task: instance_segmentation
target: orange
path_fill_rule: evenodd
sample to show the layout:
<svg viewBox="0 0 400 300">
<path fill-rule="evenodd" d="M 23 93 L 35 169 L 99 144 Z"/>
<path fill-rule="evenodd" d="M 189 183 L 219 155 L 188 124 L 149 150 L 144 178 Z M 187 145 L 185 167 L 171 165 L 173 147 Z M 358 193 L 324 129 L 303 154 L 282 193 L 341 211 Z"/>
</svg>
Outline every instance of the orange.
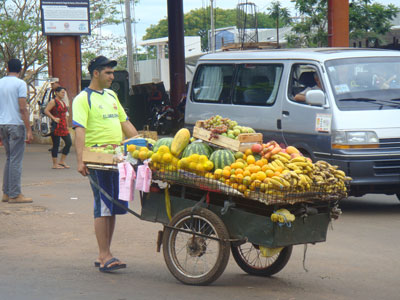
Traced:
<svg viewBox="0 0 400 300">
<path fill-rule="evenodd" d="M 237 174 L 236 175 L 236 180 L 238 183 L 242 183 L 243 182 L 243 178 L 244 178 L 243 174 L 239 174 L 241 173 Z"/>
<path fill-rule="evenodd" d="M 135 150 L 134 152 L 133 150 L 132 157 L 137 159 L 138 157 L 139 159 L 139 150 Z"/>
<path fill-rule="evenodd" d="M 161 153 L 161 154 L 165 153 L 169 153 L 170 151 L 169 147 L 165 145 L 163 145 L 159 147 L 157 152 Z"/>
<path fill-rule="evenodd" d="M 214 167 L 214 166 L 213 162 L 208 160 L 209 161 L 207 161 L 203 164 L 205 169 L 208 171 L 211 171 Z"/>
<path fill-rule="evenodd" d="M 253 153 L 251 149 L 249 148 L 245 150 L 244 154 L 247 156 L 254 154 Z"/>
<path fill-rule="evenodd" d="M 233 183 L 236 183 L 237 182 L 236 177 L 235 175 L 231 175 L 230 177 L 230 181 Z"/>
<path fill-rule="evenodd" d="M 265 164 L 262 160 L 262 159 L 259 160 L 255 162 L 256 165 L 261 167 Z"/>
<path fill-rule="evenodd" d="M 127 150 L 128 152 L 132 152 L 136 150 L 136 145 L 132 144 L 131 144 L 127 146 Z"/>
<path fill-rule="evenodd" d="M 267 176 L 264 172 L 260 171 L 256 173 L 256 179 L 260 181 L 263 181 Z"/>
<path fill-rule="evenodd" d="M 269 169 L 265 171 L 265 172 L 268 177 L 272 177 L 275 176 L 275 172 L 273 170 Z"/>
<path fill-rule="evenodd" d="M 140 147 L 139 151 L 145 151 L 146 152 L 150 150 L 146 147 Z"/>
<path fill-rule="evenodd" d="M 255 181 L 257 178 L 257 174 L 256 173 L 252 173 L 250 177 L 251 179 L 251 181 Z"/>
<path fill-rule="evenodd" d="M 251 177 L 249 176 L 247 176 L 243 178 L 243 183 L 245 186 L 249 186 L 251 183 Z"/>
<path fill-rule="evenodd" d="M 245 185 L 241 184 L 237 186 L 239 187 L 237 189 L 241 192 L 243 192 L 247 189 Z"/>
<path fill-rule="evenodd" d="M 247 160 L 246 160 L 248 164 L 254 164 L 256 160 L 255 161 L 255 157 L 252 155 L 248 155 L 247 158 Z"/>
<path fill-rule="evenodd" d="M 238 183 L 232 183 L 231 186 L 232 188 L 237 189 L 238 189 Z"/>
<path fill-rule="evenodd" d="M 214 175 L 215 179 L 219 179 L 222 175 L 223 170 L 221 169 L 217 169 L 214 171 Z"/>
<path fill-rule="evenodd" d="M 154 153 L 151 157 L 152 161 L 155 162 L 160 162 L 161 158 L 161 155 L 158 153 Z"/>
<path fill-rule="evenodd" d="M 144 160 L 147 159 L 147 151 L 139 151 L 138 156 L 140 160 Z"/>
<path fill-rule="evenodd" d="M 279 176 L 281 173 L 282 172 L 276 171 L 274 172 L 274 176 Z"/>
<path fill-rule="evenodd" d="M 226 166 L 222 169 L 227 170 L 230 172 L 231 171 L 231 167 L 230 166 Z"/>
<path fill-rule="evenodd" d="M 243 173 L 243 175 L 244 177 L 249 176 L 251 176 L 251 172 L 249 170 L 245 170 Z"/>
<path fill-rule="evenodd" d="M 242 174 L 244 173 L 244 170 L 241 168 L 239 168 L 235 170 L 235 175 Z"/>
<path fill-rule="evenodd" d="M 230 170 L 226 169 L 223 169 L 222 172 L 222 176 L 226 178 L 230 178 L 231 175 Z"/>
<path fill-rule="evenodd" d="M 161 160 L 163 163 L 168 164 L 171 162 L 172 162 L 173 156 L 172 158 L 172 154 L 168 153 L 164 153 L 162 156 L 162 160 Z"/>
<path fill-rule="evenodd" d="M 192 161 L 191 161 L 188 166 L 189 169 L 192 170 L 196 170 L 197 164 L 196 162 Z"/>
</svg>

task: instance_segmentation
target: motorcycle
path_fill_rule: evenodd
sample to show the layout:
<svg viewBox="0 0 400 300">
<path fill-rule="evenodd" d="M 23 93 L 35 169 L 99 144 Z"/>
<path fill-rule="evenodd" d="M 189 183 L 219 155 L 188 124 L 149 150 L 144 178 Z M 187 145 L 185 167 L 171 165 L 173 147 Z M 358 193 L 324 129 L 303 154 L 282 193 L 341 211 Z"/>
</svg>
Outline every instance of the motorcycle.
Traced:
<svg viewBox="0 0 400 300">
<path fill-rule="evenodd" d="M 161 135 L 166 135 L 171 133 L 173 128 L 174 116 L 174 110 L 171 105 L 167 105 L 163 102 L 162 101 L 161 105 L 155 106 L 152 107 L 151 111 L 151 115 L 147 122 L 149 126 L 150 130 L 158 131 L 156 132 Z"/>
</svg>

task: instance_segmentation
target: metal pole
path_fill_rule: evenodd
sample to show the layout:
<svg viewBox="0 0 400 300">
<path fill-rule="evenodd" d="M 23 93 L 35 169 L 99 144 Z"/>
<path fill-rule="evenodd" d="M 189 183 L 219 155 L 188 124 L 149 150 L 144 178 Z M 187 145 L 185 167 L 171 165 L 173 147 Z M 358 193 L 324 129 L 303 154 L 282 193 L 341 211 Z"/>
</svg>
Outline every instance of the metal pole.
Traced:
<svg viewBox="0 0 400 300">
<path fill-rule="evenodd" d="M 215 32 L 214 15 L 214 5 L 213 0 L 210 0 L 211 4 L 210 12 L 211 24 L 211 52 L 214 53 L 216 49 L 215 44 Z"/>
<path fill-rule="evenodd" d="M 132 34 L 132 30 L 131 23 L 132 23 L 131 16 L 131 11 L 130 0 L 125 0 L 125 13 L 126 17 L 125 18 L 126 32 L 127 54 L 127 61 L 129 77 L 129 88 L 130 90 L 135 83 L 134 63 L 133 60 Z"/>
</svg>

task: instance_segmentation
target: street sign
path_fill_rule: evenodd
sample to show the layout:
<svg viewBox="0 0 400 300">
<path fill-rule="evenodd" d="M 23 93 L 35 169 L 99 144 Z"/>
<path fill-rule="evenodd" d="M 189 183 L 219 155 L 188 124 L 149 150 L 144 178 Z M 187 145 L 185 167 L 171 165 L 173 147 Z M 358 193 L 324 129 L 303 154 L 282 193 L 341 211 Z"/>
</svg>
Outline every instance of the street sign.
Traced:
<svg viewBox="0 0 400 300">
<path fill-rule="evenodd" d="M 90 9 L 89 0 L 41 0 L 40 4 L 41 10 L 42 31 L 44 35 L 90 35 L 91 32 L 90 27 Z"/>
</svg>

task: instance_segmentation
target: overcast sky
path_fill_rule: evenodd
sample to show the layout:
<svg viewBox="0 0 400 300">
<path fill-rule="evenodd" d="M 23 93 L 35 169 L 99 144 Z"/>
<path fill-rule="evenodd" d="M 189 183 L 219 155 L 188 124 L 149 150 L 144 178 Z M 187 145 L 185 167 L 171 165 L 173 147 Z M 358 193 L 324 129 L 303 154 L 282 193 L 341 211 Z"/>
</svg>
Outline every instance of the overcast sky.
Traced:
<svg viewBox="0 0 400 300">
<path fill-rule="evenodd" d="M 136 32 L 137 42 L 139 43 L 145 33 L 146 28 L 153 24 L 157 24 L 159 20 L 167 17 L 167 0 L 141 0 L 138 4 L 135 5 L 135 15 L 138 22 L 136 25 Z M 209 0 L 183 0 L 184 12 L 188 12 L 193 9 L 205 7 L 211 4 Z M 245 0 L 237 1 L 239 0 L 214 0 L 214 7 L 226 9 L 232 9 L 236 8 L 237 4 L 245 2 Z M 272 1 L 264 0 L 250 0 L 249 2 L 256 4 L 258 12 L 267 12 L 267 9 Z M 282 6 L 294 11 L 294 3 L 289 0 L 279 0 Z M 400 6 L 399 0 L 377 0 L 376 2 L 386 5 L 392 3 L 398 6 Z"/>
</svg>

